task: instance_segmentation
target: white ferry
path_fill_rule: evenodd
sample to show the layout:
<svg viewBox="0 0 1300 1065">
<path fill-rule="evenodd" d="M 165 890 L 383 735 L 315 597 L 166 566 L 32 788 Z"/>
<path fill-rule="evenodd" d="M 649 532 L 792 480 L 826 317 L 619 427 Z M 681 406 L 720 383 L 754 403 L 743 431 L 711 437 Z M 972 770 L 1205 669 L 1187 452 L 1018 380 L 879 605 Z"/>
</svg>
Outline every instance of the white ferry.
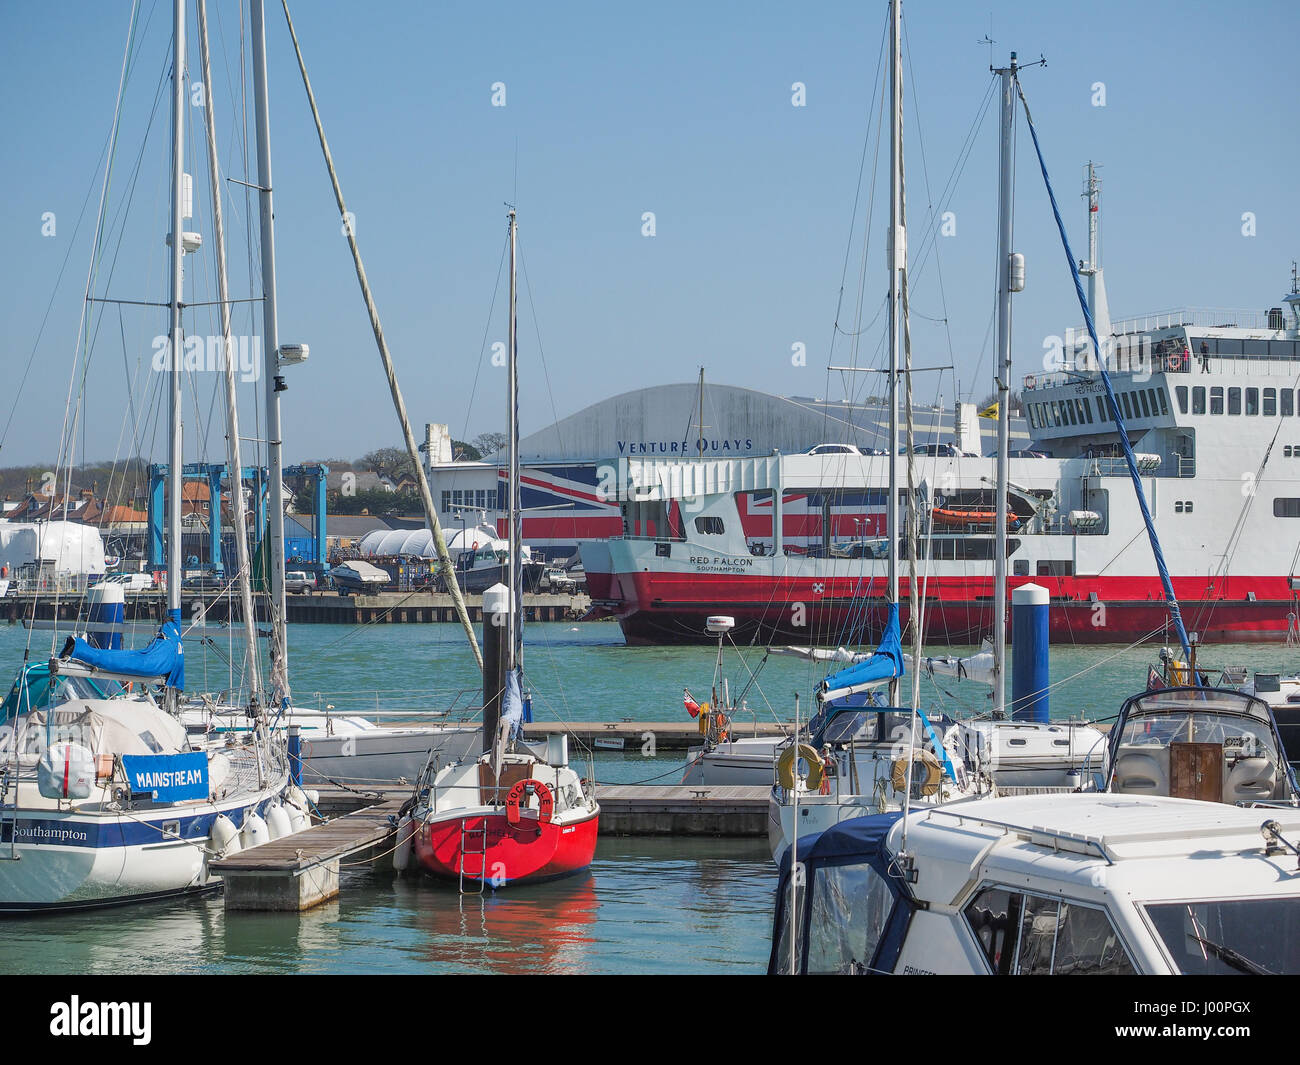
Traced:
<svg viewBox="0 0 1300 1065">
<path fill-rule="evenodd" d="M 1300 492 L 1300 296 L 1294 291 L 1263 313 L 1188 310 L 1115 323 L 1109 334 L 1108 365 L 1187 627 L 1209 641 L 1278 639 L 1297 615 Z M 629 644 L 705 641 L 705 618 L 717 612 L 735 616 L 737 640 L 771 642 L 867 641 L 883 629 L 887 580 L 884 540 L 889 461 L 904 465 L 908 458 L 821 447 L 807 454 L 697 461 L 622 459 L 619 492 L 624 534 L 583 553 L 591 595 L 619 618 Z M 1049 588 L 1052 642 L 1124 642 L 1164 634 L 1167 607 L 1098 371 L 1085 346 L 1066 343 L 1059 372 L 1026 376 L 1022 400 L 1033 444 L 1010 457 L 1008 568 L 1011 588 L 1032 581 Z M 925 561 L 926 639 L 932 643 L 974 644 L 992 630 L 995 456 L 974 457 L 959 443 L 917 453 L 918 555 Z M 874 597 L 880 608 L 864 614 L 863 601 Z M 900 597 L 907 623 L 907 581 Z"/>
</svg>

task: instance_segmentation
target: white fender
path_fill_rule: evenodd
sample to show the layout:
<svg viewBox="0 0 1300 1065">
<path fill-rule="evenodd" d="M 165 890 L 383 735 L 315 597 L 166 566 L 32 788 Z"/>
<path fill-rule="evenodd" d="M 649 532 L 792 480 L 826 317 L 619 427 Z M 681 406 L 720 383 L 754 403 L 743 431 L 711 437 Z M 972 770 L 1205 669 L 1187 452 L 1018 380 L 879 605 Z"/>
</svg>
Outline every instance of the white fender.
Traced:
<svg viewBox="0 0 1300 1065">
<path fill-rule="evenodd" d="M 394 869 L 398 872 L 403 872 L 409 867 L 413 850 L 413 841 L 415 833 L 415 821 L 408 815 L 400 819 L 396 832 L 396 845 L 393 855 L 393 861 Z"/>
<path fill-rule="evenodd" d="M 245 819 L 240 835 L 241 842 L 245 850 L 270 841 L 271 837 L 266 821 L 255 812 L 249 814 Z"/>
<path fill-rule="evenodd" d="M 305 812 L 309 810 L 309 805 L 307 797 L 301 789 L 297 785 L 290 784 L 284 795 L 285 802 L 290 805 L 297 807 Z"/>
<path fill-rule="evenodd" d="M 289 835 L 293 833 L 290 817 L 285 808 L 278 803 L 272 803 L 267 810 L 266 821 L 272 841 Z"/>
<path fill-rule="evenodd" d="M 209 837 L 207 849 L 209 853 L 217 857 L 225 857 L 239 852 L 242 848 L 238 831 L 231 820 L 222 813 L 215 818 Z"/>
<path fill-rule="evenodd" d="M 290 834 L 295 834 L 311 827 L 310 815 L 303 809 L 295 805 L 287 805 L 285 809 L 290 821 Z"/>
</svg>

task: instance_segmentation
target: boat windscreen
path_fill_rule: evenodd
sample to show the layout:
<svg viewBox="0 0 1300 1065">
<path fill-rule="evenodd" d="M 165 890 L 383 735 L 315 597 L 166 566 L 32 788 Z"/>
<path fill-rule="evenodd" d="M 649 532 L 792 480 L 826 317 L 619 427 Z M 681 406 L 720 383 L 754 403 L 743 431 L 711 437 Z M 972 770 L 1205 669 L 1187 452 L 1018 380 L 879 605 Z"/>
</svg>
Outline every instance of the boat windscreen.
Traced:
<svg viewBox="0 0 1300 1065">
<path fill-rule="evenodd" d="M 1255 975 L 1300 973 L 1300 896 L 1260 899 L 1230 899 L 1145 905 L 1146 913 L 1180 973 L 1192 975 Z"/>
</svg>

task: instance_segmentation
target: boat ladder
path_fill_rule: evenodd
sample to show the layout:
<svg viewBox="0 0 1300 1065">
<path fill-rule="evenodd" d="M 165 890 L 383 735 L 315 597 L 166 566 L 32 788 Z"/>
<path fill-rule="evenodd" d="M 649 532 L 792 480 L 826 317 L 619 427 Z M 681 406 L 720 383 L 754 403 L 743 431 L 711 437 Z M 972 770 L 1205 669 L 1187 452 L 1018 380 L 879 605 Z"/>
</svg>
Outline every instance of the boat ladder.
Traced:
<svg viewBox="0 0 1300 1065">
<path fill-rule="evenodd" d="M 487 855 L 487 821 L 480 818 L 476 827 L 470 827 L 467 820 L 461 822 L 459 873 L 459 889 L 461 893 L 483 894 L 486 877 Z M 478 858 L 478 869 L 466 867 L 468 860 Z M 467 877 L 475 886 L 467 890 L 465 886 Z"/>
</svg>

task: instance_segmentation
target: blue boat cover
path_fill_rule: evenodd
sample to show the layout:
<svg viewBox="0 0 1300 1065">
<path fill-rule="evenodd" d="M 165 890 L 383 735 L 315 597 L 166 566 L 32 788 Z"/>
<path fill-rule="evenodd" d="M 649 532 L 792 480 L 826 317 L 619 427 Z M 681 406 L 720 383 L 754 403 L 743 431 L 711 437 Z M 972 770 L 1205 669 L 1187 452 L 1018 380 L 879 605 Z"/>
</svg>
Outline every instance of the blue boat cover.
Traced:
<svg viewBox="0 0 1300 1065">
<path fill-rule="evenodd" d="M 145 678 L 165 676 L 167 686 L 176 689 L 184 689 L 184 659 L 180 628 L 176 621 L 169 619 L 163 623 L 157 636 L 142 650 L 113 650 L 96 648 L 83 638 L 73 638 L 71 648 L 60 656 L 112 674 Z"/>
<path fill-rule="evenodd" d="M 891 604 L 888 621 L 878 648 L 870 658 L 829 675 L 822 683 L 822 691 L 835 689 L 903 676 L 905 672 L 905 667 L 901 645 L 899 610 L 897 604 Z"/>
<path fill-rule="evenodd" d="M 874 955 L 869 961 L 869 972 L 890 972 L 897 962 L 915 906 L 905 881 L 887 849 L 886 842 L 889 832 L 902 816 L 901 810 L 843 821 L 817 835 L 800 838 L 797 858 L 803 868 L 804 884 L 815 885 L 818 870 L 823 867 L 856 864 L 867 864 L 884 879 L 894 899 Z M 780 933 L 789 920 L 787 909 L 790 893 L 792 848 L 787 848 L 781 858 L 768 973 L 775 974 L 781 970 L 776 954 L 782 938 Z M 806 890 L 800 919 L 802 940 L 800 967 L 807 965 L 807 940 L 810 914 L 809 895 Z"/>
</svg>

